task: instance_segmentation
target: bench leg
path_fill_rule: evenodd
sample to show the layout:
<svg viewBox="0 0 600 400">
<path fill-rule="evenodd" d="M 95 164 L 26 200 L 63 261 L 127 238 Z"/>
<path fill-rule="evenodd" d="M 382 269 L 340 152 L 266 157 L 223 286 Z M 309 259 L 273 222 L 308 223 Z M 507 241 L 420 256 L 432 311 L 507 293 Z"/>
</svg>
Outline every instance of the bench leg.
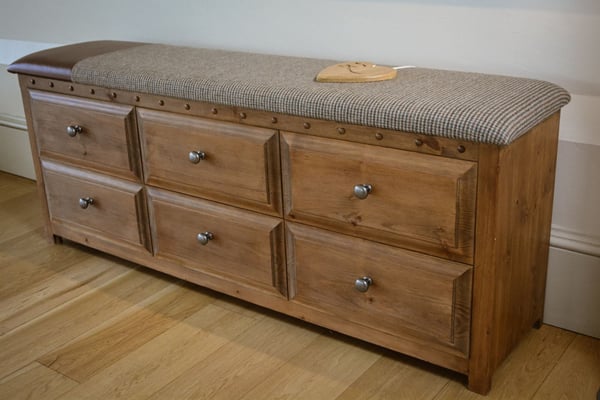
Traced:
<svg viewBox="0 0 600 400">
<path fill-rule="evenodd" d="M 492 379 L 491 374 L 479 374 L 475 371 L 468 374 L 468 384 L 467 386 L 469 390 L 482 395 L 487 395 L 491 388 Z"/>
</svg>

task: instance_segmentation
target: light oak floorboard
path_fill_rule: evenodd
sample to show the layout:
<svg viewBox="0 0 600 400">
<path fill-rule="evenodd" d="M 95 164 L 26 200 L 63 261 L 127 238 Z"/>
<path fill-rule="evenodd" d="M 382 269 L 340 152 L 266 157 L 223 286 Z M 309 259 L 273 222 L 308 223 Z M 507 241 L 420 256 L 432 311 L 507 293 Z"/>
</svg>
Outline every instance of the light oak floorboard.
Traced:
<svg viewBox="0 0 600 400">
<path fill-rule="evenodd" d="M 575 338 L 561 359 L 561 362 L 556 365 L 534 397 L 534 400 L 548 400 L 559 399 L 563 400 L 586 399 L 595 399 L 596 394 L 600 392 L 600 340 L 593 338 L 579 335 Z"/>
<path fill-rule="evenodd" d="M 0 300 L 0 336 L 37 317 L 71 300 L 105 284 L 125 271 L 121 268 L 115 268 L 114 263 L 99 259 L 89 258 L 66 269 L 59 274 L 55 274 L 40 282 L 33 284 L 10 297 Z"/>
<path fill-rule="evenodd" d="M 59 347 L 101 323 L 105 320 L 138 302 L 164 287 L 165 283 L 151 275 L 140 274 L 133 270 L 122 267 L 124 273 L 104 286 L 89 292 L 75 301 L 70 302 L 31 322 L 23 325 L 0 338 L 0 377 L 4 377 L 11 372 L 28 364 L 43 355 Z"/>
<path fill-rule="evenodd" d="M 242 399 L 318 399 L 334 399 L 378 360 L 379 355 L 371 350 L 369 346 L 361 347 L 350 340 L 346 341 L 322 335 L 316 338 L 301 352 L 295 356 L 290 358 L 288 362 L 242 397 Z"/>
<path fill-rule="evenodd" d="M 31 193 L 35 193 L 36 189 L 35 182 L 31 181 L 31 180 L 6 173 L 0 171 L 0 204 L 4 201 L 26 194 Z"/>
<path fill-rule="evenodd" d="M 213 298 L 182 284 L 171 284 L 154 295 L 108 320 L 100 326 L 77 338 L 65 346 L 38 359 L 40 363 L 78 382 L 82 382 L 92 377 L 95 373 L 119 360 L 155 337 L 161 334 L 180 321 L 186 318 L 214 300 Z"/>
<path fill-rule="evenodd" d="M 492 384 L 492 389 L 486 398 L 467 390 L 463 384 L 453 381 L 449 382 L 434 400 L 441 400 L 462 399 L 466 400 L 477 399 L 486 399 L 490 400 L 503 399 L 531 399 L 534 394 L 563 355 L 567 348 L 575 338 L 576 334 L 544 324 L 539 330 L 531 331 L 508 357 L 495 373 Z"/>
<path fill-rule="evenodd" d="M 303 328 L 285 318 L 264 317 L 259 324 L 253 326 L 242 334 L 213 353 L 211 357 L 219 362 L 199 362 L 165 387 L 154 394 L 150 399 L 221 399 L 225 400 L 241 398 L 248 391 L 274 373 L 285 364 L 287 360 L 306 348 L 310 342 L 314 340 L 319 333 L 314 329 Z"/>
<path fill-rule="evenodd" d="M 209 304 L 196 313 L 180 322 L 167 331 L 148 342 L 117 362 L 108 367 L 60 398 L 69 399 L 145 399 L 169 383 L 197 363 L 203 360 L 210 363 L 215 359 L 211 356 L 216 350 L 232 340 L 259 321 L 255 319 L 250 319 Z"/>
<path fill-rule="evenodd" d="M 40 200 L 38 194 L 33 191 L 5 200 L 0 203 L 0 221 L 3 221 L 3 228 L 0 232 L 0 242 L 10 239 L 39 228 L 42 217 L 41 209 L 38 205 Z"/>
<path fill-rule="evenodd" d="M 55 274 L 60 273 L 75 264 L 91 258 L 93 253 L 81 251 L 81 247 L 73 246 L 55 246 L 43 238 L 41 228 L 0 243 L 0 273 L 2 277 L 0 281 L 0 300 L 8 298 L 27 290 L 32 286 L 47 279 Z M 0 226 L 4 227 L 5 221 L 0 221 Z"/>
<path fill-rule="evenodd" d="M 70 380 L 70 379 L 43 366 L 38 363 L 34 362 L 12 374 L 8 377 L 0 381 L 0 398 L 14 400 L 36 399 L 53 400 L 64 393 L 76 386 L 77 382 Z"/>
<path fill-rule="evenodd" d="M 386 351 L 378 360 L 346 389 L 336 400 L 378 399 L 417 400 L 424 400 L 431 399 L 448 383 L 448 375 L 453 373 L 416 360 Z M 455 374 L 455 379 L 460 375 Z"/>
</svg>

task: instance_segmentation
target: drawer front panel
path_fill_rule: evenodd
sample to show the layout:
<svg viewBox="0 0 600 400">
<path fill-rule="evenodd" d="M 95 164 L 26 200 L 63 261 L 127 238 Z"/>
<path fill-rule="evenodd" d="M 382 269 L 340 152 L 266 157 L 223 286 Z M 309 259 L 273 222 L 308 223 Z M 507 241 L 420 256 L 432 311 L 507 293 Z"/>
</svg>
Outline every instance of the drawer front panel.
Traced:
<svg viewBox="0 0 600 400">
<path fill-rule="evenodd" d="M 99 171 L 106 172 L 129 179 L 139 180 L 141 176 L 141 166 L 138 148 L 139 144 L 134 114 L 132 106 L 120 105 L 37 91 L 29 91 L 34 126 L 41 156 L 74 162 Z"/>
<path fill-rule="evenodd" d="M 140 246 L 150 250 L 151 246 L 147 218 L 147 212 L 143 190 L 141 185 L 81 170 L 75 169 L 51 162 L 45 160 L 42 164 L 50 217 L 53 224 L 66 224 L 73 228 L 99 235 L 106 239 L 117 241 L 124 241 L 135 246 Z"/>
<path fill-rule="evenodd" d="M 144 109 L 138 109 L 138 118 L 142 135 L 144 162 L 147 183 L 180 192 L 273 214 L 280 214 L 281 202 L 278 133 L 273 130 L 238 125 Z M 191 159 L 190 152 L 196 152 Z"/>
<path fill-rule="evenodd" d="M 452 348 L 467 356 L 469 339 L 472 268 L 464 264 L 444 260 L 381 244 L 292 223 L 287 223 L 287 245 L 290 300 L 343 318 L 353 323 L 369 327 L 402 337 L 418 337 Z M 361 292 L 356 288 L 357 280 L 359 285 L 366 292 Z M 371 278 L 370 286 L 367 278 Z"/>
<path fill-rule="evenodd" d="M 190 268 L 244 282 L 249 285 L 286 296 L 287 288 L 282 221 L 279 219 L 211 202 L 150 188 L 150 209 L 155 223 L 153 230 L 156 255 L 180 262 Z"/>
<path fill-rule="evenodd" d="M 284 211 L 288 218 L 341 232 L 468 263 L 472 263 L 476 188 L 476 164 L 469 161 L 451 159 L 368 145 L 319 138 L 285 132 L 282 136 L 282 165 L 284 180 Z"/>
</svg>

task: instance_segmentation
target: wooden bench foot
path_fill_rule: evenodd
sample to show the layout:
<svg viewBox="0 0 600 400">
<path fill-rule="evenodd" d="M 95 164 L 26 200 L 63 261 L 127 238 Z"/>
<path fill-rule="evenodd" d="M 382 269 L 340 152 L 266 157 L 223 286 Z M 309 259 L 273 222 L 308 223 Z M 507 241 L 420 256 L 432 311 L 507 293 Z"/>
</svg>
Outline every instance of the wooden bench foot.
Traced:
<svg viewBox="0 0 600 400">
<path fill-rule="evenodd" d="M 468 374 L 468 383 L 467 387 L 469 390 L 482 395 L 487 395 L 491 388 L 492 379 L 491 376 L 481 376 L 477 374 Z"/>
</svg>

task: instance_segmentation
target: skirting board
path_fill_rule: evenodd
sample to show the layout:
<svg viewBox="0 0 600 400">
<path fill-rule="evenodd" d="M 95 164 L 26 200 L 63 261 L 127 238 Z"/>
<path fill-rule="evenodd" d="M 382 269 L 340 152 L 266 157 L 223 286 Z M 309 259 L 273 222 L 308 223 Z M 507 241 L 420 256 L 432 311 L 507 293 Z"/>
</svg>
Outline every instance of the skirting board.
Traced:
<svg viewBox="0 0 600 400">
<path fill-rule="evenodd" d="M 588 255 L 551 247 L 550 251 L 548 275 L 545 304 L 544 321 L 545 323 L 563 328 L 594 337 L 600 338 L 600 291 L 597 286 L 600 281 L 600 257 Z"/>
<path fill-rule="evenodd" d="M 0 124 L 0 170 L 31 179 L 35 179 L 35 175 L 28 136 L 24 131 L 27 129 L 17 129 L 13 127 L 6 126 L 6 124 Z"/>
</svg>

